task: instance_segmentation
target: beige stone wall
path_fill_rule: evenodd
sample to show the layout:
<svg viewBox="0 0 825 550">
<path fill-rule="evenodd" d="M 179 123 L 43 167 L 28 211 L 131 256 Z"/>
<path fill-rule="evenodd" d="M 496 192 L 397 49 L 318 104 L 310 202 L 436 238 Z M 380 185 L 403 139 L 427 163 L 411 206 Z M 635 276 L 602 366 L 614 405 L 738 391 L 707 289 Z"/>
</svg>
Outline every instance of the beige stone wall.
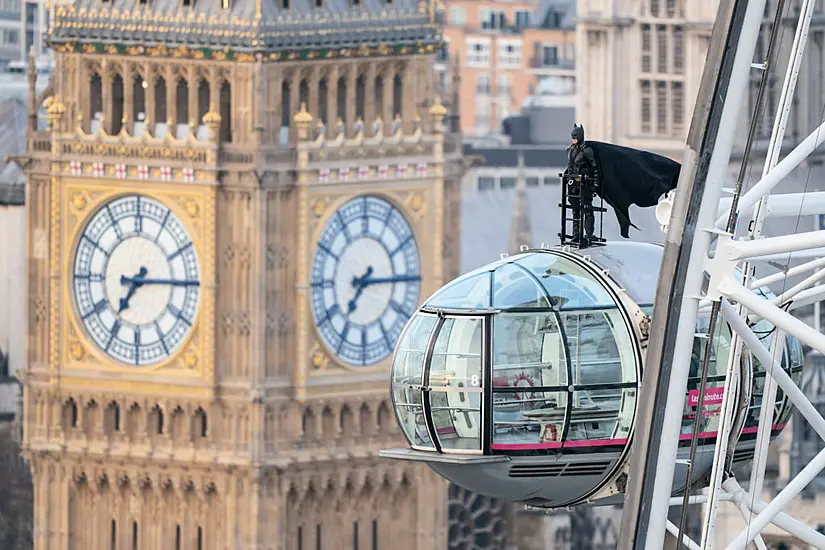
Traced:
<svg viewBox="0 0 825 550">
<path fill-rule="evenodd" d="M 24 445 L 36 478 L 35 549 L 110 549 L 113 536 L 119 548 L 202 550 L 243 547 L 271 550 L 314 546 L 319 529 L 325 549 L 357 536 L 369 548 L 374 532 L 381 547 L 420 550 L 446 547 L 446 483 L 426 467 L 377 459 L 377 449 L 405 446 L 391 409 L 388 387 L 389 359 L 367 369 L 344 368 L 323 350 L 311 321 L 306 289 L 319 226 L 340 202 L 364 193 L 382 193 L 402 210 L 419 238 L 424 296 L 457 274 L 461 150 L 441 134 L 442 106 L 430 110 L 434 93 L 430 58 L 426 54 L 352 60 L 341 64 L 233 62 L 154 57 L 59 52 L 54 88 L 45 97 L 53 132 L 30 131 L 26 222 L 26 295 L 28 310 Z M 69 267 L 75 242 L 91 211 L 118 194 L 137 190 L 175 208 L 185 220 L 199 255 L 202 295 L 197 326 L 180 353 L 158 367 L 140 369 L 108 359 L 86 336 L 74 312 Z M 207 116 L 183 121 L 188 134 L 179 139 L 137 133 L 133 94 L 124 94 L 124 117 L 116 124 L 107 91 L 118 77 L 127 91 L 145 81 L 149 91 L 159 82 L 186 82 L 190 92 L 186 104 L 190 115 L 204 107 L 192 91 L 202 84 L 210 91 Z M 363 89 L 364 118 L 359 128 L 351 115 L 343 130 L 334 124 L 298 128 L 297 108 L 288 112 L 290 147 L 272 130 L 282 118 L 284 81 L 307 110 L 302 116 L 320 115 L 323 77 L 339 70 Z M 334 186 L 320 184 L 320 169 L 357 158 L 371 173 Z M 96 75 L 102 80 L 103 117 L 99 128 L 93 128 L 90 81 Z M 378 86 L 380 75 L 400 77 L 398 124 L 393 124 L 392 94 Z M 228 119 L 218 99 L 228 84 L 232 96 L 230 140 L 220 139 L 220 125 Z M 382 181 L 375 169 L 388 162 L 394 174 Z M 145 112 L 155 113 L 158 98 L 147 92 Z M 354 114 L 353 97 L 348 86 L 345 108 Z M 167 100 L 167 118 L 178 118 Z"/>
</svg>

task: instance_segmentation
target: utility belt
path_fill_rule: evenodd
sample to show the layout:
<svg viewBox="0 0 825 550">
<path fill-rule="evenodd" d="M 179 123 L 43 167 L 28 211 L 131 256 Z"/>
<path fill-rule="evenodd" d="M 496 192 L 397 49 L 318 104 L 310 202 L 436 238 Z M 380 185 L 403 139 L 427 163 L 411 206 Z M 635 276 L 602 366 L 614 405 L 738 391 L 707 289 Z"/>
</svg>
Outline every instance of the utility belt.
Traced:
<svg viewBox="0 0 825 550">
<path fill-rule="evenodd" d="M 574 190 L 578 196 L 578 194 L 583 195 L 587 193 L 591 193 L 595 195 L 595 189 L 597 186 L 598 182 L 588 176 L 574 175 L 568 175 L 563 177 L 569 190 Z"/>
</svg>

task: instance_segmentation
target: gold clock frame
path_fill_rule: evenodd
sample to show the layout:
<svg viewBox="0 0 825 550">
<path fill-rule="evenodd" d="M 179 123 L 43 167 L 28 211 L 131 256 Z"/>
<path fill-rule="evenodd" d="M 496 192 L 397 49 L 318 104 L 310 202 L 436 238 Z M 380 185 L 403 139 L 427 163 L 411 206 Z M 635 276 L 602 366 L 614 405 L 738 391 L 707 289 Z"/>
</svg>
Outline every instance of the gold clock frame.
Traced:
<svg viewBox="0 0 825 550">
<path fill-rule="evenodd" d="M 194 185 L 157 184 L 146 182 L 101 183 L 79 178 L 64 178 L 61 185 L 53 185 L 51 266 L 58 266 L 60 276 L 57 284 L 63 286 L 56 293 L 54 277 L 51 305 L 51 368 L 63 384 L 80 386 L 92 376 L 97 386 L 108 389 L 135 389 L 142 386 L 148 390 L 154 390 L 159 386 L 188 386 L 196 395 L 211 391 L 215 381 L 214 362 L 215 350 L 216 264 L 216 190 L 214 186 Z M 176 215 L 189 233 L 199 264 L 201 282 L 199 305 L 195 320 L 187 337 L 169 357 L 155 364 L 146 366 L 130 366 L 106 355 L 90 337 L 78 316 L 72 285 L 74 257 L 82 231 L 99 208 L 118 197 L 132 194 L 140 194 L 160 202 Z M 117 375 L 107 379 L 100 379 L 106 373 Z"/>
<path fill-rule="evenodd" d="M 432 190 L 426 186 L 404 183 L 400 185 L 376 189 L 367 185 L 354 189 L 351 185 L 337 193 L 328 189 L 318 193 L 309 193 L 307 206 L 309 223 L 306 231 L 310 243 L 303 256 L 307 281 L 303 282 L 309 292 L 309 278 L 317 247 L 317 243 L 327 223 L 343 205 L 351 200 L 366 196 L 374 196 L 385 200 L 402 213 L 412 232 L 418 248 L 419 262 L 422 278 L 418 300 L 432 292 L 432 283 L 426 275 L 433 271 L 432 249 L 432 221 L 427 214 L 434 208 Z M 329 349 L 320 335 L 311 310 L 311 297 L 308 291 L 302 306 L 305 326 L 301 331 L 302 337 L 307 344 L 308 356 L 299 365 L 309 365 L 310 376 L 336 375 L 342 371 L 365 374 L 388 371 L 391 365 L 393 349 L 390 355 L 371 365 L 363 366 L 353 366 L 343 362 Z"/>
</svg>

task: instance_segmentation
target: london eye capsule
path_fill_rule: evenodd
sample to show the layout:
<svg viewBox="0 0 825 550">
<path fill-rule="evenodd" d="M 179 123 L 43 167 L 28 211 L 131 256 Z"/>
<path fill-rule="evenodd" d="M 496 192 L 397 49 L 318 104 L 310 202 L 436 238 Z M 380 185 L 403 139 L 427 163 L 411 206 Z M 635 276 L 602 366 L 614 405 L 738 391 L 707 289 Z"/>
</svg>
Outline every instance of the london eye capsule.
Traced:
<svg viewBox="0 0 825 550">
<path fill-rule="evenodd" d="M 481 494 L 550 509 L 583 503 L 616 504 L 623 499 L 646 347 L 663 248 L 653 244 L 627 242 L 611 243 L 582 251 L 558 248 L 529 250 L 474 270 L 449 283 L 426 300 L 406 326 L 395 351 L 391 381 L 392 398 L 397 420 L 411 448 L 380 451 L 383 457 L 424 462 L 453 483 Z M 708 316 L 699 316 L 694 344 L 680 442 L 680 458 L 687 458 L 697 411 L 701 364 L 706 346 L 712 346 L 699 438 L 691 485 L 702 482 L 711 468 L 730 346 L 731 329 L 720 320 L 712 339 L 708 337 Z M 750 354 L 742 353 L 740 385 L 729 389 L 742 405 L 736 416 L 739 437 L 733 458 L 735 465 L 753 457 L 765 373 Z M 798 380 L 803 362 L 801 344 L 789 336 L 782 343 L 782 367 Z M 779 434 L 792 410 L 783 393 L 778 390 L 772 435 Z M 677 464 L 673 491 L 676 495 L 684 489 L 685 466 Z M 761 320 L 753 329 L 768 344 L 774 327 Z"/>
</svg>

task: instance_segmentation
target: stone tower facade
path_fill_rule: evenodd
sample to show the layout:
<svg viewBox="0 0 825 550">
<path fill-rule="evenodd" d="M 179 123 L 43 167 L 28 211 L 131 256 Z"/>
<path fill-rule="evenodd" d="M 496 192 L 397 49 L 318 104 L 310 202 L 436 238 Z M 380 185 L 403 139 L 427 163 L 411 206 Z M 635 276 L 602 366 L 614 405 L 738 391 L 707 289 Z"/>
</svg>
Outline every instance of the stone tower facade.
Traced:
<svg viewBox="0 0 825 550">
<path fill-rule="evenodd" d="M 377 459 L 377 449 L 402 444 L 390 402 L 388 379 L 392 351 L 407 319 L 421 300 L 457 274 L 461 153 L 458 137 L 445 130 L 446 110 L 432 92 L 432 55 L 442 42 L 433 7 L 413 0 L 80 0 L 51 3 L 49 40 L 55 52 L 56 70 L 41 97 L 30 91 L 29 155 L 19 160 L 27 174 L 28 319 L 24 409 L 26 450 L 34 475 L 36 550 L 163 550 L 381 548 L 444 549 L 447 537 L 447 485 L 427 468 Z"/>
</svg>

